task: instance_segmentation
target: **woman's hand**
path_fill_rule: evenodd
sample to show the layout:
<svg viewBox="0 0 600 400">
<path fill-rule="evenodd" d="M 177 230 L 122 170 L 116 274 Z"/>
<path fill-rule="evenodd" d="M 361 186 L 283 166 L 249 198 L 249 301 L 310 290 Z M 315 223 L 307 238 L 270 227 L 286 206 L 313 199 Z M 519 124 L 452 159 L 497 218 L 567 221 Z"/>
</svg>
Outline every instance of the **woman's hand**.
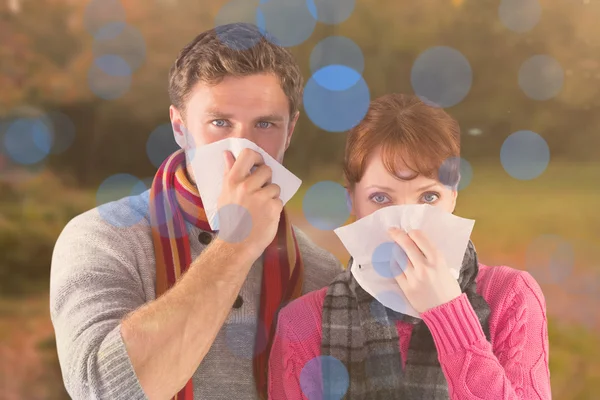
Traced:
<svg viewBox="0 0 600 400">
<path fill-rule="evenodd" d="M 454 278 L 443 257 L 427 238 L 421 230 L 413 230 L 407 233 L 397 228 L 391 228 L 389 232 L 393 240 L 403 249 L 407 256 L 401 266 L 404 272 L 394 277 L 414 309 L 420 313 L 424 312 L 453 300 L 462 294 L 458 281 Z"/>
</svg>

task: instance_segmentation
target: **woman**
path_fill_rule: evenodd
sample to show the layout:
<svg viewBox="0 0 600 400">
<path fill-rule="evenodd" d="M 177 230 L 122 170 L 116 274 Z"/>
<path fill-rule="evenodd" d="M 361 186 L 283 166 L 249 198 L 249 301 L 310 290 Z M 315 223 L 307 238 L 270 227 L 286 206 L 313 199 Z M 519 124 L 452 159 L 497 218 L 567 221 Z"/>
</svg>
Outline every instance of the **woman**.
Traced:
<svg viewBox="0 0 600 400">
<path fill-rule="evenodd" d="M 544 297 L 539 286 L 529 273 L 503 266 L 489 267 L 478 263 L 474 247 L 469 242 L 458 281 L 452 275 L 443 258 L 421 231 L 390 231 L 391 238 L 405 251 L 409 261 L 404 272 L 395 278 L 411 304 L 419 313 L 420 319 L 386 309 L 357 284 L 349 268 L 341 274 L 326 288 L 303 296 L 282 309 L 270 358 L 269 388 L 272 399 L 475 399 L 550 399 L 547 326 Z M 441 109 L 429 106 L 416 97 L 394 94 L 384 96 L 373 101 L 365 118 L 349 133 L 344 164 L 344 171 L 353 214 L 359 220 L 384 206 L 427 203 L 452 213 L 456 204 L 458 176 L 457 160 L 460 152 L 460 131 L 457 122 Z M 382 311 L 376 319 L 374 309 Z"/>
</svg>

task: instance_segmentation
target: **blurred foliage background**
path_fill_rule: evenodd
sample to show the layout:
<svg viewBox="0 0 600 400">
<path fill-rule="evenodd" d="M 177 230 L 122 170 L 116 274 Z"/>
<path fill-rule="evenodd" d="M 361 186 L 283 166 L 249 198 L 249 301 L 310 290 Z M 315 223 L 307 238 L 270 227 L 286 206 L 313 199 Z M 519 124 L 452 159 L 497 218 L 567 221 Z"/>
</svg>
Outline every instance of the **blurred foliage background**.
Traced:
<svg viewBox="0 0 600 400">
<path fill-rule="evenodd" d="M 338 25 L 318 24 L 306 42 L 291 48 L 308 80 L 311 51 L 319 41 L 334 34 L 351 38 L 361 48 L 365 62 L 363 75 L 373 98 L 388 92 L 414 93 L 410 71 L 421 53 L 435 46 L 448 46 L 459 51 L 469 60 L 474 79 L 468 95 L 460 103 L 447 109 L 459 122 L 463 130 L 462 157 L 470 162 L 473 172 L 471 182 L 460 194 L 456 214 L 477 220 L 473 238 L 483 263 L 491 265 L 507 265 L 532 272 L 545 292 L 549 319 L 551 377 L 554 398 L 570 400 L 595 399 L 600 395 L 600 347 L 598 338 L 600 293 L 600 218 L 596 209 L 600 202 L 600 11 L 598 0 L 540 0 L 541 18 L 527 33 L 508 29 L 499 17 L 500 0 L 358 0 L 350 17 Z M 168 121 L 167 73 L 179 50 L 198 33 L 213 26 L 225 0 L 122 0 L 127 23 L 140 31 L 145 47 L 142 64 L 133 74 L 130 89 L 114 101 L 101 98 L 90 87 L 90 69 L 94 61 L 94 37 L 88 31 L 95 21 L 88 0 L 0 0 L 0 399 L 68 399 L 62 385 L 48 309 L 48 281 L 51 255 L 55 240 L 68 219 L 99 204 L 96 193 L 101 182 L 113 174 L 126 173 L 145 180 L 152 177 L 156 169 L 145 150 L 150 133 Z M 301 190 L 288 205 L 296 224 L 345 262 L 347 255 L 334 234 L 312 227 L 302 210 L 303 196 L 313 183 L 324 180 L 341 182 L 341 163 L 346 135 L 321 130 L 303 112 L 284 165 L 304 180 Z M 74 140 L 59 154 L 51 154 L 35 164 L 19 165 L 2 145 L 2 139 L 16 119 L 54 114 L 67 117 L 63 127 L 74 133 Z M 545 139 L 551 154 L 549 165 L 538 178 L 517 180 L 506 172 L 500 160 L 501 147 L 509 135 L 520 130 L 531 130 Z M 526 95 L 519 85 L 519 69 L 528 58 L 540 54 L 552 56 L 560 65 L 565 77 L 559 94 L 542 102 Z M 568 257 L 556 249 L 568 245 Z"/>
</svg>

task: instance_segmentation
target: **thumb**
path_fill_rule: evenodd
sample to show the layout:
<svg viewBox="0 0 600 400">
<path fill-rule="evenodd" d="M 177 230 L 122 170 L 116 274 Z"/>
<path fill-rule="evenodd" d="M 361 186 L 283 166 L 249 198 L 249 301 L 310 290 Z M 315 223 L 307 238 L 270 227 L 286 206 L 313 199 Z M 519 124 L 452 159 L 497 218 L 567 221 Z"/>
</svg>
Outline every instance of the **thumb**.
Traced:
<svg viewBox="0 0 600 400">
<path fill-rule="evenodd" d="M 224 173 L 227 175 L 232 168 L 235 162 L 235 159 L 233 155 L 230 150 L 226 150 L 223 152 L 225 164 L 225 169 Z"/>
</svg>

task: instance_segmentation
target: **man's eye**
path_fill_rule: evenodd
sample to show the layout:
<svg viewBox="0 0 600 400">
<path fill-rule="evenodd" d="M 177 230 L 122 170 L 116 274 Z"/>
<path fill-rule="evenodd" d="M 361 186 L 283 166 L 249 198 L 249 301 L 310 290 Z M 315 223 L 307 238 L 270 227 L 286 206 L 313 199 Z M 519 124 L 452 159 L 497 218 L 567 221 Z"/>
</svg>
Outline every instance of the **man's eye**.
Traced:
<svg viewBox="0 0 600 400">
<path fill-rule="evenodd" d="M 212 123 L 214 126 L 221 127 L 226 127 L 227 125 L 227 121 L 225 120 L 219 119 L 221 120 L 216 120 L 212 121 Z"/>
<path fill-rule="evenodd" d="M 270 122 L 262 121 L 258 123 L 258 127 L 262 129 L 266 129 L 270 127 L 272 124 Z"/>
</svg>

